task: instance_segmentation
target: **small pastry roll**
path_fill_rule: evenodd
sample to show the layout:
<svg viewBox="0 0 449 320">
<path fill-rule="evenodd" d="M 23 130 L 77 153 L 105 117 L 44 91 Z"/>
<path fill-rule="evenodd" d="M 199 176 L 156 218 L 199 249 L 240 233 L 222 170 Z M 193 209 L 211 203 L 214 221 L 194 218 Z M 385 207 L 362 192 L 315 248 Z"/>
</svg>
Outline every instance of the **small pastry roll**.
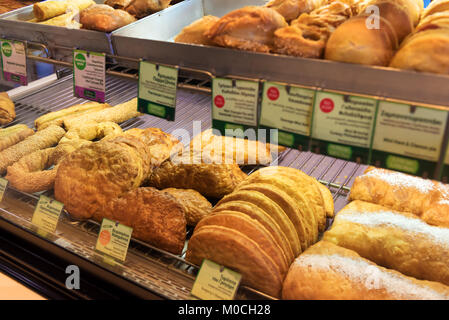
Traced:
<svg viewBox="0 0 449 320">
<path fill-rule="evenodd" d="M 95 3 L 93 0 L 67 0 L 65 1 L 50 1 L 38 2 L 33 5 L 33 12 L 35 17 L 38 21 L 42 21 L 53 18 L 57 16 L 62 15 L 66 12 L 69 7 L 79 9 L 77 10 L 82 10 L 90 6 Z"/>
<path fill-rule="evenodd" d="M 1 92 L 0 95 L 0 124 L 7 124 L 13 121 L 14 120 L 16 115 L 14 102 L 10 99 L 8 94 L 5 92 Z"/>
</svg>

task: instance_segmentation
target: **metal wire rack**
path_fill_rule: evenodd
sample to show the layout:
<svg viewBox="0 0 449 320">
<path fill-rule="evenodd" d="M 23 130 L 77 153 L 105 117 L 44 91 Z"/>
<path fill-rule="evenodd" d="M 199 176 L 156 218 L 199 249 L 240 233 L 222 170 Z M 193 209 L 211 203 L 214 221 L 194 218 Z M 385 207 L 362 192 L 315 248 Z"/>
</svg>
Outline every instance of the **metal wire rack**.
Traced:
<svg viewBox="0 0 449 320">
<path fill-rule="evenodd" d="M 46 238 L 74 253 L 97 263 L 129 280 L 170 299 L 188 299 L 198 267 L 184 260 L 186 245 L 182 254 L 178 256 L 154 247 L 137 239 L 132 240 L 125 263 L 107 261 L 94 250 L 99 227 L 96 221 L 76 221 L 65 211 L 60 220 L 56 233 Z M 365 170 L 366 166 L 322 155 L 290 149 L 287 149 L 276 159 L 279 165 L 297 168 L 316 178 L 332 191 L 336 213 L 347 203 L 347 195 L 355 178 Z M 144 115 L 121 124 L 123 130 L 135 127 L 158 127 L 167 132 L 171 133 L 183 128 L 191 137 L 193 133 L 192 121 L 200 121 L 202 131 L 211 126 L 210 105 L 210 96 L 202 93 L 180 90 L 177 99 L 176 121 L 172 122 L 162 119 Z M 33 127 L 35 118 L 50 111 L 61 109 L 77 103 L 82 103 L 86 101 L 73 97 L 71 76 L 60 79 L 40 90 L 26 94 L 15 101 L 17 115 L 16 119 L 10 126 L 21 122 Z M 0 207 L 0 216 L 22 227 L 34 230 L 30 222 L 40 194 L 28 194 L 9 188 Z M 137 83 L 132 80 L 107 77 L 107 102 L 113 105 L 121 103 L 135 97 L 137 93 Z M 241 287 L 237 299 L 255 299 L 272 298 L 251 288 Z M 192 78 L 183 80 L 192 86 L 208 85 L 203 81 L 195 82 Z M 250 173 L 258 167 L 247 167 L 243 170 Z M 53 192 L 47 191 L 42 193 L 51 197 Z M 193 230 L 189 228 L 187 238 L 189 239 Z M 333 220 L 328 220 L 329 226 Z"/>
</svg>

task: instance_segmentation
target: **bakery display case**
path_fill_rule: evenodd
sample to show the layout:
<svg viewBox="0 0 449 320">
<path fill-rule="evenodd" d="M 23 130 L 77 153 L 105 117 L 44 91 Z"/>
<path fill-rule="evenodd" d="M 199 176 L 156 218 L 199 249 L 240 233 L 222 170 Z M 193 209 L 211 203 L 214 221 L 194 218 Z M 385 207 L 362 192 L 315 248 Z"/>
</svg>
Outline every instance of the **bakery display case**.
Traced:
<svg viewBox="0 0 449 320">
<path fill-rule="evenodd" d="M 204 259 L 238 272 L 243 277 L 234 298 L 239 300 L 318 299 L 448 299 L 449 190 L 444 182 L 448 165 L 449 120 L 448 75 L 407 70 L 385 66 L 367 65 L 284 54 L 275 50 L 239 50 L 217 31 L 208 39 L 225 43 L 221 46 L 183 43 L 174 40 L 200 19 L 210 15 L 216 30 L 223 19 L 235 19 L 228 13 L 239 9 L 244 19 L 257 17 L 267 9 L 279 24 L 276 29 L 288 28 L 282 4 L 309 3 L 311 18 L 329 10 L 325 1 L 257 1 L 185 0 L 110 32 L 65 28 L 24 22 L 33 18 L 32 5 L 0 16 L 1 38 L 24 41 L 26 60 L 55 66 L 56 73 L 15 88 L 0 97 L 0 169 L 5 192 L 0 203 L 0 271 L 15 278 L 49 299 L 196 299 L 193 290 Z M 278 138 L 267 141 L 214 136 L 211 132 L 219 110 L 228 102 L 248 97 L 230 98 L 244 81 L 254 84 L 256 129 L 277 129 Z M 105 53 L 105 103 L 88 101 L 74 96 L 73 53 L 77 49 Z M 153 63 L 157 72 L 164 68 L 179 71 L 175 85 L 176 117 L 167 117 L 161 110 L 162 103 L 142 102 L 142 63 Z M 133 229 L 124 260 L 99 249 L 110 242 L 110 233 L 104 232 L 104 221 Z M 53 229 L 35 221 L 41 201 L 63 206 Z M 339 24 L 326 31 L 326 41 L 346 22 L 359 24 L 362 19 L 358 12 L 342 19 L 340 8 L 349 9 L 354 0 L 338 3 Z M 67 285 L 67 266 L 81 269 L 81 289 L 71 290 Z M 403 22 L 401 39 L 419 32 L 418 13 L 409 28 Z M 401 0 L 402 11 L 416 12 L 406 5 L 420 2 Z M 245 124 L 230 121 L 225 127 L 239 130 Z M 224 86 L 229 81 L 229 92 L 217 93 L 216 86 Z M 248 40 L 254 48 L 265 48 L 266 43 Z M 248 37 L 255 25 L 246 25 L 242 37 Z M 307 130 L 290 130 L 292 123 Z M 303 139 L 300 145 L 295 143 L 294 134 Z M 239 106 L 249 110 L 247 100 Z M 280 111 L 267 113 L 267 106 Z M 169 94 L 160 87 L 159 95 Z"/>
</svg>

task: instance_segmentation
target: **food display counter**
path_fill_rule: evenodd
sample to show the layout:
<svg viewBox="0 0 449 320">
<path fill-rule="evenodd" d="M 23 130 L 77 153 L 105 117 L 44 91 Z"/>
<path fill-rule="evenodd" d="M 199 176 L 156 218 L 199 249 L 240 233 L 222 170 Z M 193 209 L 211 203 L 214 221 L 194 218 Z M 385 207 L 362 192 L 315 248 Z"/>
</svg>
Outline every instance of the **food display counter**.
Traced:
<svg viewBox="0 0 449 320">
<path fill-rule="evenodd" d="M 49 299 L 109 299 L 132 298 L 177 300 L 231 298 L 238 300 L 324 299 L 448 299 L 449 190 L 446 184 L 448 175 L 449 103 L 447 73 L 375 64 L 361 64 L 321 57 L 286 55 L 278 43 L 276 32 L 283 28 L 297 28 L 304 33 L 318 26 L 323 51 L 341 26 L 361 18 L 368 4 L 386 6 L 394 1 L 256 1 L 183 0 L 109 32 L 70 28 L 29 22 L 33 17 L 33 5 L 0 15 L 0 41 L 24 43 L 26 63 L 37 62 L 54 66 L 56 73 L 38 80 L 29 77 L 27 85 L 8 90 L 0 104 L 6 119 L 0 130 L 0 190 L 4 190 L 0 205 L 0 270 Z M 79 70 L 87 68 L 77 55 L 81 50 L 104 57 L 104 101 L 89 101 L 78 97 L 75 89 Z M 408 17 L 411 34 L 440 28 L 446 33 L 444 0 L 432 7 L 439 18 L 421 27 L 419 17 L 432 14 L 417 0 L 403 0 L 394 9 Z M 214 45 L 179 42 L 179 35 L 191 31 L 202 38 L 192 25 L 209 15 L 216 16 L 215 36 L 208 36 Z M 308 3 L 311 7 L 291 20 L 280 8 L 287 3 Z M 382 32 L 396 34 L 395 54 L 401 50 L 395 28 L 381 15 Z M 259 33 L 266 21 L 278 23 L 269 42 Z M 206 282 L 208 267 L 222 277 L 219 282 L 213 275 Z M 72 270 L 82 275 L 73 284 L 69 281 Z M 255 46 L 243 51 L 241 38 Z M 233 137 L 217 137 L 226 130 L 232 130 Z M 244 25 L 233 34 L 232 23 Z"/>
</svg>

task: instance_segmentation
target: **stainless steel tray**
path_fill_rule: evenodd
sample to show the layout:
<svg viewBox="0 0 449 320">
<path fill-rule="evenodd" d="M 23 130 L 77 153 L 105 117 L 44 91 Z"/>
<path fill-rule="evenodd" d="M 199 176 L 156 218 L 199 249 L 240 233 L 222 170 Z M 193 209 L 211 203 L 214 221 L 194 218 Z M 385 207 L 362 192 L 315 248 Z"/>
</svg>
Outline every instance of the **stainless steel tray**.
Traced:
<svg viewBox="0 0 449 320">
<path fill-rule="evenodd" d="M 121 29 L 116 30 L 111 33 L 81 29 L 70 29 L 62 27 L 43 25 L 34 23 L 25 22 L 33 18 L 33 6 L 31 5 L 0 15 L 0 36 L 4 38 L 29 41 L 47 45 L 51 52 L 52 57 L 62 60 L 67 56 L 71 56 L 71 52 L 63 52 L 55 48 L 62 47 L 76 48 L 98 52 L 113 54 L 113 51 L 110 38 L 112 33 L 116 32 Z M 95 0 L 96 3 L 101 4 L 105 2 L 102 0 Z M 131 24 L 136 23 L 149 17 L 143 18 Z"/>
<path fill-rule="evenodd" d="M 117 55 L 133 58 L 141 58 L 160 63 L 204 70 L 219 76 L 230 75 L 284 82 L 326 89 L 336 90 L 421 103 L 449 106 L 449 76 L 414 72 L 381 67 L 374 67 L 315 59 L 298 58 L 280 55 L 255 53 L 224 48 L 174 43 L 173 38 L 186 26 L 205 15 L 221 16 L 230 11 L 248 5 L 259 5 L 267 2 L 260 0 L 185 0 L 180 5 L 122 28 L 112 34 L 112 44 Z M 128 62 L 126 66 L 137 68 L 136 64 Z"/>
</svg>

